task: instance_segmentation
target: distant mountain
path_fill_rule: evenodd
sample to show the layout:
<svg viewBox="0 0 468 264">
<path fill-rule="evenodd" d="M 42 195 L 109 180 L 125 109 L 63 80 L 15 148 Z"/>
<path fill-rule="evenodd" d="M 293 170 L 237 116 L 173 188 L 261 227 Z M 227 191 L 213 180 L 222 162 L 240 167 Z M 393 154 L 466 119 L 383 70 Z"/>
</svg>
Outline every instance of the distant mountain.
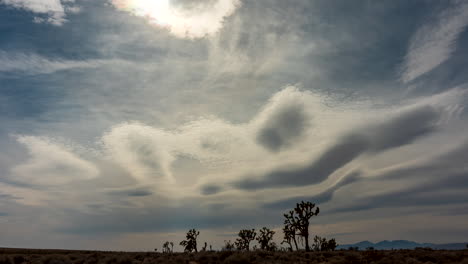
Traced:
<svg viewBox="0 0 468 264">
<path fill-rule="evenodd" d="M 440 249 L 451 250 L 455 250 L 466 249 L 466 246 L 468 243 L 459 243 L 443 244 L 421 243 L 405 240 L 394 240 L 392 241 L 386 240 L 377 243 L 373 243 L 369 241 L 363 241 L 353 244 L 338 245 L 337 249 L 347 249 L 351 247 L 358 247 L 360 251 L 371 247 L 377 250 L 403 249 L 414 249 L 418 247 L 425 248 Z"/>
</svg>

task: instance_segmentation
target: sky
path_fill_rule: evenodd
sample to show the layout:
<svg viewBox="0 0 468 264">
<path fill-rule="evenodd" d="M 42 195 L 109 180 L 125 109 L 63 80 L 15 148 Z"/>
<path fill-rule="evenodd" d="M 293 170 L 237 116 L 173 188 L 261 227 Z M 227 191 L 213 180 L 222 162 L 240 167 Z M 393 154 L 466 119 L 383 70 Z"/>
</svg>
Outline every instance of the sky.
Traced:
<svg viewBox="0 0 468 264">
<path fill-rule="evenodd" d="M 242 0 L 0 0 L 0 247 L 126 250 L 161 250 L 164 241 L 175 241 L 177 251 L 187 229 L 200 229 L 199 244 L 207 243 L 219 250 L 225 240 L 234 240 L 240 229 L 268 227 L 276 231 L 275 240 L 281 243 L 283 214 L 302 200 L 315 202 L 321 213 L 311 219 L 310 234 L 335 238 L 340 245 L 366 240 L 374 241 L 403 239 L 436 243 L 465 242 L 468 235 L 468 60 L 468 1 L 450 1 Z"/>
</svg>

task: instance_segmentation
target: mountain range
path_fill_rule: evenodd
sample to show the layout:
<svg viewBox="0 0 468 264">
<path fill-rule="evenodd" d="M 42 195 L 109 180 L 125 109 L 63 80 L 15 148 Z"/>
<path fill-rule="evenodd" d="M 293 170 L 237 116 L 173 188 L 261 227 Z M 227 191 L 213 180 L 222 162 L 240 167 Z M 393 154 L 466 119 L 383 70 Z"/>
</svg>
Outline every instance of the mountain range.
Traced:
<svg viewBox="0 0 468 264">
<path fill-rule="evenodd" d="M 377 243 L 373 243 L 369 241 L 363 241 L 353 244 L 338 245 L 337 249 L 347 249 L 351 247 L 358 247 L 359 250 L 364 250 L 368 248 L 373 248 L 377 250 L 403 249 L 414 249 L 419 247 L 424 248 L 438 249 L 451 250 L 459 250 L 467 248 L 468 243 L 454 243 L 444 244 L 422 243 L 418 243 L 413 241 L 403 240 L 394 240 L 392 241 L 386 240 Z"/>
</svg>

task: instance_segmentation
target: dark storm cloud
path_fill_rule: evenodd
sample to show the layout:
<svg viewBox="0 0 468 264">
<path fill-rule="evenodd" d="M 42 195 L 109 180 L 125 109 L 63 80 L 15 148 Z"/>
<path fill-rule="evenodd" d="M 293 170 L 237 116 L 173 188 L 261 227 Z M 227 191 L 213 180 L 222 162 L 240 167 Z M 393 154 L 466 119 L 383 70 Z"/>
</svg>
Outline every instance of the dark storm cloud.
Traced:
<svg viewBox="0 0 468 264">
<path fill-rule="evenodd" d="M 333 172 L 347 164 L 362 154 L 369 152 L 379 152 L 408 144 L 428 133 L 435 131 L 436 127 L 436 122 L 440 116 L 440 112 L 430 106 L 424 106 L 401 113 L 396 117 L 385 122 L 353 132 L 342 138 L 334 145 L 327 149 L 315 160 L 305 167 L 281 168 L 268 172 L 260 179 L 252 179 L 252 177 L 235 182 L 234 186 L 240 189 L 247 190 L 252 190 L 275 187 L 280 188 L 295 186 L 301 186 L 319 183 L 328 178 Z"/>
<path fill-rule="evenodd" d="M 136 189 L 120 190 L 110 191 L 109 194 L 114 195 L 122 196 L 137 197 L 151 196 L 154 193 L 150 190 L 145 188 L 138 188 Z"/>
<path fill-rule="evenodd" d="M 202 194 L 205 195 L 210 195 L 215 194 L 221 191 L 222 189 L 222 187 L 217 185 L 210 184 L 208 185 L 202 186 L 201 191 Z"/>
<path fill-rule="evenodd" d="M 264 207 L 272 209 L 284 209 L 291 208 L 297 201 L 304 200 L 308 200 L 320 204 L 331 201 L 335 192 L 345 186 L 353 183 L 374 186 L 382 184 L 382 180 L 416 180 L 422 182 L 416 186 L 393 192 L 377 195 L 355 200 L 353 204 L 330 210 L 329 213 L 350 212 L 380 208 L 393 207 L 424 206 L 451 204 L 464 204 L 468 199 L 468 195 L 460 195 L 458 191 L 468 190 L 468 168 L 464 167 L 465 162 L 465 158 L 468 154 L 468 142 L 460 147 L 446 154 L 437 157 L 423 164 L 397 169 L 370 177 L 366 177 L 360 172 L 354 172 L 346 176 L 335 185 L 316 195 L 304 196 L 298 196 L 265 204 Z M 450 210 L 450 214 L 455 214 L 456 212 Z"/>
<path fill-rule="evenodd" d="M 261 180 L 253 179 L 247 179 L 240 181 L 235 184 L 238 188 L 246 190 L 252 190 L 271 187 L 286 187 L 306 185 L 318 183 L 324 181 L 331 173 L 345 165 L 363 153 L 368 149 L 368 142 L 365 138 L 360 136 L 351 135 L 341 139 L 338 143 L 328 149 L 315 161 L 306 167 L 280 169 L 267 173 Z"/>
<path fill-rule="evenodd" d="M 345 186 L 361 180 L 361 172 L 353 172 L 346 176 L 336 184 L 324 191 L 320 193 L 315 195 L 301 196 L 297 196 L 265 204 L 263 205 L 265 208 L 276 209 L 287 209 L 292 207 L 297 202 L 302 200 L 307 201 L 314 201 L 314 203 L 321 204 L 328 202 L 332 199 L 335 192 L 341 188 Z"/>
<path fill-rule="evenodd" d="M 129 207 L 130 208 L 113 208 L 109 213 L 101 214 L 90 214 L 79 212 L 70 212 L 69 218 L 59 230 L 67 233 L 86 234 L 120 233 L 125 232 L 151 232 L 156 231 L 169 232 L 175 230 L 187 229 L 193 227 L 199 229 L 225 227 L 227 224 L 231 227 L 241 227 L 250 226 L 254 227 L 261 224 L 266 224 L 263 216 L 278 225 L 281 220 L 278 213 L 263 209 L 258 209 L 254 210 L 250 209 L 233 209 L 228 206 L 218 205 L 211 207 L 204 207 L 194 203 L 193 202 L 184 202 L 184 206 L 178 207 L 173 207 L 145 208 L 145 209 Z"/>
<path fill-rule="evenodd" d="M 416 180 L 421 182 L 415 186 L 396 191 L 358 199 L 353 204 L 334 209 L 332 212 L 349 212 L 361 210 L 390 207 L 427 206 L 466 204 L 468 200 L 468 169 L 465 164 L 468 153 L 468 143 L 466 142 L 458 148 L 446 154 L 437 157 L 423 164 L 407 168 L 397 169 L 368 178 L 361 178 L 362 184 L 379 185 L 381 180 Z"/>
<path fill-rule="evenodd" d="M 304 110 L 304 106 L 300 104 L 296 105 L 292 105 L 284 107 L 272 115 L 260 129 L 256 138 L 258 143 L 271 151 L 278 151 L 289 146 L 306 131 L 305 130 L 309 125 L 309 118 Z"/>
<path fill-rule="evenodd" d="M 434 206 L 447 205 L 466 204 L 468 200 L 468 189 L 465 183 L 464 188 L 460 186 L 443 186 L 443 184 L 423 184 L 413 188 L 380 195 L 376 195 L 357 200 L 351 205 L 344 206 L 327 211 L 331 213 L 352 212 L 356 211 L 396 207 L 394 208 L 399 208 L 417 206 Z M 462 178 L 464 182 L 468 181 L 468 172 L 461 175 L 454 175 L 452 176 Z M 452 192 L 457 189 L 463 190 L 463 194 Z M 446 192 L 440 194 L 440 190 L 446 190 Z"/>
<path fill-rule="evenodd" d="M 426 134 L 433 132 L 436 128 L 436 123 L 440 117 L 440 112 L 433 107 L 429 106 L 424 106 L 405 113 L 401 115 L 370 130 L 367 135 L 371 142 L 371 150 L 376 152 L 408 144 L 420 137 Z"/>
</svg>

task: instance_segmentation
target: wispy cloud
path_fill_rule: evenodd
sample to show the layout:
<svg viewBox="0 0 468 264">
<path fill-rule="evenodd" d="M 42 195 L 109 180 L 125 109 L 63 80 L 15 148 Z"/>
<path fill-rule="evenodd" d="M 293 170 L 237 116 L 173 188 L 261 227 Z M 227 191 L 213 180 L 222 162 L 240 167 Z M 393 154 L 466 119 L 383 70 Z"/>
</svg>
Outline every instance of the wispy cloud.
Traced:
<svg viewBox="0 0 468 264">
<path fill-rule="evenodd" d="M 76 180 L 90 179 L 98 176 L 99 172 L 97 168 L 90 162 L 85 160 L 74 154 L 71 148 L 57 143 L 49 139 L 31 136 L 18 136 L 17 141 L 26 147 L 31 157 L 26 162 L 14 167 L 12 170 L 14 180 L 25 183 L 49 186 L 56 186 Z"/>
<path fill-rule="evenodd" d="M 407 83 L 423 75 L 449 59 L 456 47 L 456 42 L 458 37 L 468 24 L 468 3 L 465 1 L 457 1 L 455 5 L 440 13 L 434 22 L 429 22 L 418 29 L 411 39 L 402 69 L 402 73 L 401 78 L 403 82 Z"/>
<path fill-rule="evenodd" d="M 35 54 L 11 53 L 4 51 L 0 51 L 0 72 L 16 72 L 29 75 L 42 74 L 50 74 L 58 71 L 82 68 L 96 68 L 109 61 L 101 60 L 83 60 L 83 61 L 59 59 L 51 59 Z"/>
<path fill-rule="evenodd" d="M 67 21 L 66 17 L 68 13 L 75 13 L 79 11 L 79 7 L 72 5 L 76 0 L 0 0 L 0 4 L 5 4 L 11 6 L 15 8 L 22 9 L 27 11 L 32 12 L 38 15 L 34 18 L 34 22 L 39 23 L 49 23 L 58 26 L 63 25 Z"/>
</svg>

